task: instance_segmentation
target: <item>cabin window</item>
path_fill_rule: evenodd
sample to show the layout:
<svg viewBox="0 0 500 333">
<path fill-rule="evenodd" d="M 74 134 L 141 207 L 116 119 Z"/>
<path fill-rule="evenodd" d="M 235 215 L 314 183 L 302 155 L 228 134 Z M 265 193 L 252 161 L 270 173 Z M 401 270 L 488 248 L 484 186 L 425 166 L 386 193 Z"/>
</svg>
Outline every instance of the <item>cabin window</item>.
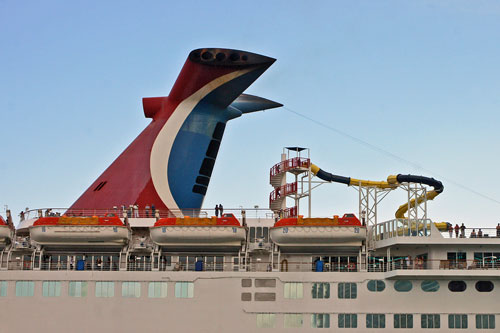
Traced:
<svg viewBox="0 0 500 333">
<path fill-rule="evenodd" d="M 357 298 L 357 287 L 356 283 L 339 283 L 338 286 L 338 298 L 341 299 L 353 299 Z"/>
<path fill-rule="evenodd" d="M 302 299 L 303 297 L 303 283 L 297 282 L 287 282 L 289 283 L 284 283 L 284 298 L 291 299 Z"/>
<path fill-rule="evenodd" d="M 0 281 L 0 297 L 6 297 L 7 295 L 8 282 L 6 281 Z"/>
<path fill-rule="evenodd" d="M 59 297 L 61 294 L 61 282 L 59 281 L 44 281 L 42 285 L 42 296 L 45 297 Z"/>
<path fill-rule="evenodd" d="M 439 290 L 440 286 L 438 281 L 434 280 L 425 280 L 421 282 L 421 289 L 425 292 L 436 292 Z"/>
<path fill-rule="evenodd" d="M 263 230 L 263 234 L 264 242 L 268 243 L 269 241 L 269 229 L 268 227 L 264 227 Z"/>
<path fill-rule="evenodd" d="M 319 313 L 317 314 L 312 314 L 311 317 L 311 327 L 314 328 L 329 328 L 330 326 L 330 314 L 327 314 Z"/>
<path fill-rule="evenodd" d="M 492 282 L 490 281 L 477 281 L 475 285 L 477 291 L 482 292 L 491 292 L 494 288 L 494 286 Z"/>
<path fill-rule="evenodd" d="M 122 297 L 135 298 L 139 298 L 141 295 L 141 286 L 140 282 L 122 282 Z"/>
<path fill-rule="evenodd" d="M 68 294 L 72 297 L 86 297 L 87 295 L 88 287 L 88 283 L 83 281 L 70 281 L 69 284 Z"/>
<path fill-rule="evenodd" d="M 463 281 L 450 281 L 448 285 L 449 290 L 453 292 L 462 292 L 466 290 L 467 286 L 465 282 Z"/>
<path fill-rule="evenodd" d="M 167 282 L 151 282 L 149 283 L 148 292 L 148 297 L 151 298 L 163 298 L 167 297 Z"/>
<path fill-rule="evenodd" d="M 258 240 L 263 238 L 263 236 L 262 227 L 257 227 L 256 230 L 257 228 L 256 232 L 257 231 L 256 237 Z"/>
<path fill-rule="evenodd" d="M 409 292 L 412 288 L 412 283 L 411 281 L 403 280 L 399 280 L 394 283 L 394 287 L 396 291 L 401 292 Z"/>
<path fill-rule="evenodd" d="M 495 315 L 489 314 L 485 314 L 481 315 L 479 314 L 477 315 L 476 316 L 476 328 L 479 329 L 495 329 Z"/>
<path fill-rule="evenodd" d="M 34 294 L 34 281 L 17 281 L 16 284 L 16 296 L 19 297 L 32 297 Z"/>
<path fill-rule="evenodd" d="M 194 283 L 192 282 L 176 282 L 175 287 L 175 297 L 178 298 L 193 298 L 194 296 Z"/>
<path fill-rule="evenodd" d="M 105 298 L 114 297 L 114 282 L 106 281 L 97 281 L 95 285 L 95 296 L 97 297 L 101 297 Z"/>
<path fill-rule="evenodd" d="M 277 315 L 270 313 L 261 313 L 257 314 L 257 328 L 274 328 L 275 326 L 275 316 Z"/>
<path fill-rule="evenodd" d="M 449 314 L 448 317 L 448 328 L 453 329 L 467 329 L 468 327 L 468 322 L 467 315 L 465 314 Z"/>
<path fill-rule="evenodd" d="M 341 328 L 357 328 L 357 314 L 339 314 L 338 317 L 338 327 Z"/>
<path fill-rule="evenodd" d="M 366 328 L 385 328 L 385 314 L 366 314 Z"/>
<path fill-rule="evenodd" d="M 436 328 L 440 328 L 440 315 L 438 314 L 422 314 L 421 317 L 421 328 L 430 328 L 428 329 Z"/>
<path fill-rule="evenodd" d="M 449 264 L 450 268 L 456 268 L 465 269 L 466 267 L 466 253 L 464 252 L 449 252 L 447 253 L 447 257 Z"/>
<path fill-rule="evenodd" d="M 372 292 L 381 292 L 385 290 L 385 282 L 382 280 L 370 280 L 369 282 L 368 280 L 367 286 L 368 290 Z"/>
<path fill-rule="evenodd" d="M 413 314 L 394 314 L 394 328 L 413 328 Z"/>
<path fill-rule="evenodd" d="M 255 241 L 255 227 L 250 227 L 250 243 L 254 243 Z"/>
<path fill-rule="evenodd" d="M 475 252 L 474 255 L 474 260 L 472 266 L 474 268 L 500 268 L 500 253 L 490 252 Z"/>
<path fill-rule="evenodd" d="M 284 314 L 284 328 L 301 328 L 303 325 L 303 315 L 301 314 Z"/>
<path fill-rule="evenodd" d="M 312 298 L 315 299 L 326 299 L 330 298 L 330 284 L 328 283 L 313 283 L 312 286 Z"/>
</svg>

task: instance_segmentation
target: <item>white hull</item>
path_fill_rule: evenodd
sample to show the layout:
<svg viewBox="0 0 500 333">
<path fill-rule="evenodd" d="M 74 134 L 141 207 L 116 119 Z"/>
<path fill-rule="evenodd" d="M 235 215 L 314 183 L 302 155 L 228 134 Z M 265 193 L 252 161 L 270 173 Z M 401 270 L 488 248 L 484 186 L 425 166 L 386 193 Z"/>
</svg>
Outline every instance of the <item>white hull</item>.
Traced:
<svg viewBox="0 0 500 333">
<path fill-rule="evenodd" d="M 347 243 L 360 242 L 366 239 L 366 228 L 357 226 L 288 226 L 284 227 L 277 227 L 271 228 L 270 233 L 272 241 L 280 246 L 303 246 L 307 245 L 316 246 L 325 246 L 346 245 Z"/>
<path fill-rule="evenodd" d="M 130 237 L 128 229 L 124 226 L 99 226 L 95 225 L 89 226 L 78 225 L 78 226 L 71 225 L 57 226 L 52 225 L 50 226 L 30 226 L 30 235 L 32 240 L 42 245 L 73 245 L 77 246 L 86 245 L 122 245 L 127 243 Z"/>
<path fill-rule="evenodd" d="M 153 241 L 160 246 L 178 246 L 187 247 L 192 246 L 215 247 L 226 246 L 240 247 L 242 242 L 245 240 L 245 230 L 243 227 L 225 226 L 160 226 L 150 228 L 150 234 Z"/>
</svg>

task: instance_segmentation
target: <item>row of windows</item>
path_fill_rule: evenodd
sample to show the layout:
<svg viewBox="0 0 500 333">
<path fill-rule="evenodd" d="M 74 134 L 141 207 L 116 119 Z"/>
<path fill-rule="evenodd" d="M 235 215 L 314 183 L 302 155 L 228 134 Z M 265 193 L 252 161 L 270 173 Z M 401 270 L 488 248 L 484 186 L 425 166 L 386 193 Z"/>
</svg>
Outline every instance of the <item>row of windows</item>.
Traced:
<svg viewBox="0 0 500 333">
<path fill-rule="evenodd" d="M 115 282 L 109 281 L 97 281 L 95 284 L 95 297 L 106 298 L 115 296 Z M 121 282 L 121 291 L 122 297 L 133 298 L 137 298 L 141 297 L 141 282 Z M 68 286 L 68 295 L 72 297 L 86 297 L 88 293 L 88 282 L 84 281 L 69 281 Z M 194 298 L 194 282 L 175 282 L 175 298 Z M 167 297 L 167 282 L 155 282 L 148 282 L 148 298 L 163 298 Z M 57 297 L 61 296 L 61 281 L 43 281 L 42 286 L 42 297 Z M 34 296 L 35 288 L 35 281 L 16 281 L 16 297 L 30 297 Z M 0 281 L 0 297 L 7 297 L 7 281 Z"/>
<path fill-rule="evenodd" d="M 284 297 L 291 299 L 299 299 L 303 298 L 303 282 L 288 282 L 284 284 Z M 338 283 L 338 298 L 343 299 L 353 299 L 357 298 L 357 283 Z M 330 283 L 317 282 L 319 283 L 312 283 L 311 295 L 313 299 L 326 299 L 330 298 Z M 440 288 L 439 282 L 435 280 L 423 280 L 420 284 L 421 289 L 425 292 L 437 292 Z M 406 280 L 399 280 L 394 283 L 394 289 L 399 292 L 410 292 L 413 288 L 413 282 Z M 372 292 L 381 292 L 385 290 L 385 282 L 382 280 L 370 280 L 367 284 L 367 289 Z M 476 281 L 475 286 L 476 290 L 480 292 L 491 292 L 494 288 L 493 282 L 488 281 Z M 448 289 L 453 292 L 461 292 L 466 290 L 467 286 L 466 282 L 462 281 L 450 281 L 448 284 Z"/>
<path fill-rule="evenodd" d="M 393 314 L 393 327 L 396 329 L 410 329 L 414 328 L 414 314 Z M 468 329 L 468 319 L 466 314 L 448 314 L 448 328 L 453 329 Z M 421 320 L 420 328 L 425 329 L 430 329 L 441 328 L 440 318 L 440 314 L 420 314 Z M 337 321 L 338 328 L 358 328 L 358 314 L 344 314 L 338 314 Z M 386 314 L 366 314 L 365 319 L 366 328 L 386 328 Z M 284 314 L 284 328 L 298 328 L 303 327 L 305 315 L 298 313 Z M 489 314 L 479 314 L 475 316 L 477 329 L 495 329 L 495 315 Z M 324 313 L 311 314 L 311 328 L 330 328 L 330 314 Z M 274 328 L 276 324 L 276 314 L 270 313 L 261 313 L 257 315 L 257 328 Z"/>
</svg>

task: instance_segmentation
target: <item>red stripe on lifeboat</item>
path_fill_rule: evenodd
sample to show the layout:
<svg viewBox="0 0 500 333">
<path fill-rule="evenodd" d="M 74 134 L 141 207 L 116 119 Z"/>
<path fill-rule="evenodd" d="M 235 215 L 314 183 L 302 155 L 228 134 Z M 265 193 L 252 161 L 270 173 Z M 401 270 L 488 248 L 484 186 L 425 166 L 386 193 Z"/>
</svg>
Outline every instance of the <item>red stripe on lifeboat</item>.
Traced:
<svg viewBox="0 0 500 333">
<path fill-rule="evenodd" d="M 285 218 L 281 219 L 275 223 L 274 227 L 299 226 L 334 226 L 362 226 L 360 220 L 353 214 L 345 214 L 341 218 L 336 215 L 332 218 L 304 218 L 301 216 L 293 218 Z"/>
<path fill-rule="evenodd" d="M 188 226 L 232 226 L 241 227 L 240 223 L 233 214 L 223 214 L 222 218 L 214 218 L 216 217 L 208 218 L 194 218 L 190 217 L 180 218 L 163 218 L 158 220 L 154 225 L 154 227 L 163 226 L 180 226 L 184 225 Z M 215 223 L 211 222 L 215 219 Z"/>
<path fill-rule="evenodd" d="M 72 225 L 76 226 L 83 225 L 89 225 L 112 226 L 124 226 L 123 222 L 117 217 L 67 217 L 63 216 L 61 217 L 42 217 L 38 219 L 34 222 L 33 226 L 41 226 Z"/>
<path fill-rule="evenodd" d="M 2 216 L 0 216 L 0 225 L 7 225 L 6 221 L 4 220 Z"/>
</svg>

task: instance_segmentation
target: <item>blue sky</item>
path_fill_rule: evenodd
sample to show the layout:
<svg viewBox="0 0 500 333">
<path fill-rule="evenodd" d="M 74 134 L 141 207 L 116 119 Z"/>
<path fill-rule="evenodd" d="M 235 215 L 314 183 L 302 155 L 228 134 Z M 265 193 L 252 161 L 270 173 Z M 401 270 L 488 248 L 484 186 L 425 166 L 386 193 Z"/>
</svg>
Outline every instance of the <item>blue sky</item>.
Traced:
<svg viewBox="0 0 500 333">
<path fill-rule="evenodd" d="M 421 174 L 441 179 L 446 187 L 444 193 L 428 205 L 431 219 L 475 226 L 493 226 L 500 221 L 499 133 L 500 113 L 500 4 L 496 1 L 253 1 L 246 2 L 120 1 L 5 1 L 0 1 L 0 121 L 2 125 L 2 162 L 0 166 L 0 212 L 6 204 L 16 213 L 26 207 L 68 207 L 149 123 L 143 116 L 141 98 L 167 95 L 190 50 L 201 47 L 227 47 L 259 53 L 277 58 L 277 62 L 246 92 L 282 102 L 287 107 L 331 128 L 340 130 L 398 156 L 393 158 L 283 109 L 247 115 L 228 124 L 204 206 L 210 208 L 221 202 L 226 207 L 267 207 L 270 186 L 268 182 L 269 168 L 278 161 L 283 146 L 298 145 L 310 148 L 313 162 L 332 173 L 364 179 L 383 180 L 390 174 L 404 173 Z M 313 192 L 313 215 L 320 216 L 357 212 L 357 192 L 341 184 L 325 184 Z M 404 191 L 394 191 L 379 206 L 379 220 L 389 219 L 406 198 Z M 463 187 L 469 188 L 494 200 L 483 197 Z"/>
</svg>

